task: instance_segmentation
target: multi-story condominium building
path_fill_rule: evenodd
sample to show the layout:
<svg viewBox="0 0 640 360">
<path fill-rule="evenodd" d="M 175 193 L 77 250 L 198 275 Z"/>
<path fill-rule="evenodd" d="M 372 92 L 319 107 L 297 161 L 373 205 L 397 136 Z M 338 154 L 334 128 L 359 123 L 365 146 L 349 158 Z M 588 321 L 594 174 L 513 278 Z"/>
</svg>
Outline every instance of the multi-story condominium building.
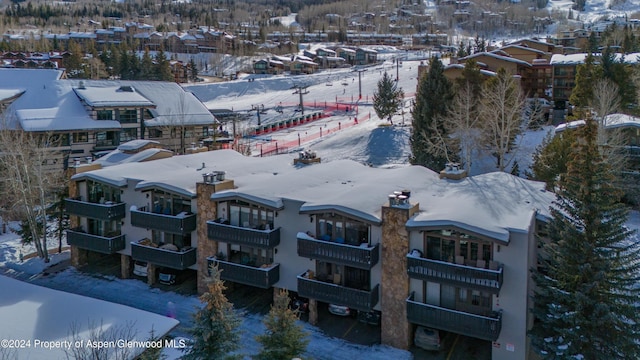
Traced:
<svg viewBox="0 0 640 360">
<path fill-rule="evenodd" d="M 59 164 L 66 166 L 78 159 L 93 158 L 116 148 L 121 143 L 138 139 L 149 139 L 158 141 L 163 147 L 181 154 L 194 143 L 211 136 L 216 129 L 217 121 L 200 100 L 175 83 L 147 81 L 75 80 L 65 79 L 63 70 L 29 69 L 0 69 L 0 111 L 0 117 L 5 120 L 4 125 L 15 124 L 18 130 L 36 133 L 57 140 L 55 149 L 62 155 Z"/>
<path fill-rule="evenodd" d="M 537 229 L 545 223 L 553 195 L 543 189 L 545 185 L 498 172 L 466 178 L 464 172 L 450 168 L 439 174 L 420 166 L 387 169 L 373 168 L 348 160 L 319 163 L 318 159 L 284 155 L 265 158 L 246 157 L 228 149 L 139 163 L 116 165 L 98 170 L 96 164 L 78 166 L 70 184 L 71 197 L 65 203 L 74 228 L 67 233 L 75 266 L 91 260 L 97 252 L 120 258 L 122 277 L 129 277 L 133 261 L 148 262 L 148 282 L 156 282 L 158 268 L 186 269 L 197 277 L 198 291 L 204 291 L 210 264 L 222 268 L 221 279 L 265 289 L 282 287 L 310 299 L 310 323 L 318 320 L 318 307 L 326 303 L 346 306 L 361 312 L 381 312 L 381 342 L 399 348 L 408 349 L 417 324 L 485 340 L 493 359 L 526 359 L 530 350 L 526 334 L 533 320 L 529 313 L 533 284 L 528 271 L 536 265 Z"/>
</svg>

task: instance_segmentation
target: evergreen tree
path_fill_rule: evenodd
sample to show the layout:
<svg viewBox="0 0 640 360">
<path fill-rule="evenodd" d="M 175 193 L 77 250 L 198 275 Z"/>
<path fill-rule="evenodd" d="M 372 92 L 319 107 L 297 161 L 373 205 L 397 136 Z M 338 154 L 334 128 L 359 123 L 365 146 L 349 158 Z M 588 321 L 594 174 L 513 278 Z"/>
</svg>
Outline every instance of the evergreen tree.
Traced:
<svg viewBox="0 0 640 360">
<path fill-rule="evenodd" d="M 210 268 L 211 273 L 208 279 L 208 291 L 200 296 L 200 300 L 205 306 L 194 314 L 194 327 L 189 330 L 192 337 L 192 345 L 186 349 L 187 353 L 181 358 L 187 360 L 216 359 L 235 359 L 241 357 L 229 354 L 239 348 L 241 339 L 238 329 L 241 324 L 241 318 L 235 310 L 224 294 L 225 287 L 224 282 L 220 278 L 220 271 L 216 265 Z"/>
<path fill-rule="evenodd" d="M 172 73 L 171 69 L 170 64 L 163 50 L 161 48 L 156 55 L 155 59 L 156 61 L 156 79 L 162 81 L 174 81 L 175 79 Z"/>
<path fill-rule="evenodd" d="M 415 105 L 412 111 L 413 123 L 413 130 L 410 138 L 412 154 L 410 160 L 411 164 L 424 166 L 438 172 L 443 169 L 447 161 L 445 156 L 432 156 L 429 148 L 447 136 L 443 120 L 453 99 L 452 84 L 443 74 L 444 67 L 441 61 L 435 57 L 431 59 L 429 71 L 419 79 Z"/>
<path fill-rule="evenodd" d="M 397 88 L 397 84 L 385 70 L 382 78 L 377 82 L 377 90 L 373 96 L 373 107 L 378 117 L 381 119 L 387 118 L 390 123 L 393 125 L 392 116 L 397 113 L 401 106 L 404 96 L 403 90 Z"/>
<path fill-rule="evenodd" d="M 149 52 L 146 48 L 141 59 L 140 80 L 153 80 L 154 75 L 153 70 L 153 66 L 154 66 L 152 57 L 151 57 Z"/>
<path fill-rule="evenodd" d="M 578 65 L 576 69 L 575 86 L 569 99 L 572 104 L 580 108 L 585 108 L 592 102 L 594 94 L 593 93 L 593 87 L 596 81 L 602 78 L 603 76 L 602 68 L 596 63 L 596 57 L 592 54 L 588 54 L 583 64 Z"/>
<path fill-rule="evenodd" d="M 528 177 L 533 180 L 542 181 L 546 183 L 546 189 L 550 191 L 554 191 L 560 175 L 566 173 L 567 166 L 571 152 L 571 146 L 575 140 L 575 129 L 567 129 L 560 134 L 555 136 L 551 131 L 544 140 L 538 147 L 533 155 L 532 173 Z"/>
<path fill-rule="evenodd" d="M 68 77 L 73 78 L 85 78 L 83 67 L 83 54 L 82 49 L 76 41 L 70 40 L 68 44 L 68 50 L 70 54 L 64 61 L 65 69 Z"/>
<path fill-rule="evenodd" d="M 262 344 L 262 348 L 259 354 L 255 358 L 258 360 L 290 360 L 300 356 L 306 349 L 308 342 L 307 335 L 303 330 L 301 326 L 296 323 L 298 316 L 296 312 L 288 307 L 289 301 L 289 295 L 287 290 L 281 289 L 276 293 L 273 304 L 270 311 L 264 319 L 263 322 L 266 328 L 266 334 L 256 336 L 257 341 Z"/>
<path fill-rule="evenodd" d="M 628 239 L 633 232 L 626 228 L 627 210 L 618 200 L 620 196 L 619 190 L 614 187 L 612 171 L 601 156 L 597 144 L 597 124 L 592 120 L 587 120 L 587 124 L 577 132 L 577 141 L 573 144 L 567 173 L 561 176 L 549 226 L 550 241 L 542 249 L 539 259 L 539 269 L 533 269 L 533 278 L 536 283 L 533 312 L 537 320 L 530 334 L 533 346 L 544 359 L 638 359 L 640 355 L 638 324 L 640 324 L 639 298 L 640 244 Z"/>
<path fill-rule="evenodd" d="M 193 81 L 197 81 L 198 77 L 198 71 L 197 66 L 194 59 L 192 58 L 191 58 L 189 63 L 190 79 Z"/>
</svg>

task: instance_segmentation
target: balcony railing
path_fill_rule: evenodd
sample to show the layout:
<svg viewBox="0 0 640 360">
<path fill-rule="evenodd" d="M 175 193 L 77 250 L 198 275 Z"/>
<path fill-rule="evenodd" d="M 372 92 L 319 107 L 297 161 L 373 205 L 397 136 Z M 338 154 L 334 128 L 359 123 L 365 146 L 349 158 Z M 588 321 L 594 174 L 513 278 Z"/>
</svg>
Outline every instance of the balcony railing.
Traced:
<svg viewBox="0 0 640 360">
<path fill-rule="evenodd" d="M 450 284 L 456 286 L 474 289 L 499 294 L 503 281 L 503 266 L 501 263 L 496 270 L 492 270 L 428 259 L 407 255 L 407 272 L 410 278 Z"/>
<path fill-rule="evenodd" d="M 215 263 L 221 271 L 220 278 L 224 280 L 256 287 L 266 289 L 271 287 L 280 280 L 279 268 L 279 264 L 274 264 L 273 266 L 264 268 L 258 267 L 254 267 L 221 260 L 211 257 L 207 258 L 209 267 L 210 266 Z"/>
<path fill-rule="evenodd" d="M 137 242 L 131 242 L 131 257 L 135 260 L 144 261 L 156 265 L 175 269 L 179 270 L 183 270 L 196 263 L 196 248 L 189 248 L 188 250 L 176 251 L 144 245 Z"/>
<path fill-rule="evenodd" d="M 145 206 L 137 210 L 131 210 L 131 225 L 142 228 L 152 229 L 175 234 L 186 235 L 195 230 L 197 225 L 196 214 L 181 213 L 177 215 L 170 215 L 148 212 Z"/>
<path fill-rule="evenodd" d="M 79 248 L 106 254 L 112 254 L 118 251 L 125 249 L 125 235 L 103 236 L 89 234 L 78 229 L 68 229 L 66 232 L 68 244 Z"/>
<path fill-rule="evenodd" d="M 334 263 L 346 265 L 352 267 L 369 270 L 378 263 L 379 257 L 379 243 L 372 247 L 361 247 L 314 239 L 298 234 L 297 243 L 297 247 L 298 255 L 302 257 Z"/>
<path fill-rule="evenodd" d="M 262 230 L 247 228 L 219 223 L 218 222 L 208 221 L 207 224 L 207 230 L 208 238 L 212 240 L 235 244 L 267 249 L 271 249 L 280 244 L 280 228 L 272 230 Z"/>
<path fill-rule="evenodd" d="M 378 297 L 379 285 L 376 285 L 371 291 L 357 289 L 307 278 L 307 273 L 297 276 L 298 286 L 298 294 L 302 297 L 312 298 L 327 303 L 347 306 L 351 308 L 363 311 L 371 311 L 378 302 Z"/>
<path fill-rule="evenodd" d="M 115 220 L 125 218 L 125 203 L 110 203 L 108 202 L 104 204 L 85 202 L 78 199 L 67 198 L 65 201 L 65 208 L 68 214 L 102 220 Z"/>
<path fill-rule="evenodd" d="M 406 300 L 407 306 L 407 318 L 412 323 L 468 336 L 485 340 L 494 341 L 498 339 L 501 329 L 501 312 L 496 312 L 491 316 L 484 316 L 417 302 L 413 300 L 414 293 Z"/>
</svg>

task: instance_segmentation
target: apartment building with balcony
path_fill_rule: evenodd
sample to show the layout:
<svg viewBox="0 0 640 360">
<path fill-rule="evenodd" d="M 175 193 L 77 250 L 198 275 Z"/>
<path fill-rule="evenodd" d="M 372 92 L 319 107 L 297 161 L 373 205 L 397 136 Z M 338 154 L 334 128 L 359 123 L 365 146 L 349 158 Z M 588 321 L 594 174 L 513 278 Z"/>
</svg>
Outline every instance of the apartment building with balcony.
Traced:
<svg viewBox="0 0 640 360">
<path fill-rule="evenodd" d="M 363 312 L 380 311 L 382 343 L 405 349 L 410 347 L 417 324 L 481 339 L 492 349 L 493 359 L 526 359 L 529 350 L 526 332 L 533 323 L 529 312 L 533 285 L 528 270 L 536 264 L 536 228 L 546 220 L 553 197 L 541 184 L 500 172 L 470 177 L 441 175 L 419 166 L 390 169 L 373 168 L 349 160 L 294 165 L 292 154 L 263 158 L 247 157 L 230 150 L 220 150 L 92 170 L 89 166 L 80 166 L 72 179 L 72 198 L 66 200 L 75 230 L 68 232 L 74 265 L 91 261 L 95 252 L 121 257 L 122 277 L 129 277 L 132 260 L 150 263 L 149 282 L 155 282 L 155 268 L 189 269 L 197 278 L 198 291 L 205 291 L 210 265 L 218 265 L 223 280 L 265 289 L 282 287 L 309 299 L 310 323 L 319 317 L 318 307 L 333 303 Z"/>
</svg>

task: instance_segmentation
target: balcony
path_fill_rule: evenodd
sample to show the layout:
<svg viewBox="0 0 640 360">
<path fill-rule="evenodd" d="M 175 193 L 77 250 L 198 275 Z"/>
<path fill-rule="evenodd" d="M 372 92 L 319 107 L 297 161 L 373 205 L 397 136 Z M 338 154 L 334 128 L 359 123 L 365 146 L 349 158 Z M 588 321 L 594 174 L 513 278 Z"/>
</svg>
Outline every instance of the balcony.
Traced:
<svg viewBox="0 0 640 360">
<path fill-rule="evenodd" d="M 234 282 L 265 289 L 271 288 L 274 284 L 278 282 L 280 278 L 279 269 L 279 263 L 269 267 L 254 267 L 217 259 L 212 257 L 208 258 L 208 267 L 215 263 L 221 271 L 220 276 L 222 280 Z"/>
<path fill-rule="evenodd" d="M 77 227 L 76 229 L 68 229 L 66 232 L 68 245 L 75 246 L 79 248 L 106 254 L 112 254 L 118 251 L 125 249 L 125 235 L 104 236 L 88 234 Z"/>
<path fill-rule="evenodd" d="M 503 281 L 503 265 L 499 264 L 496 270 L 487 269 L 463 265 L 428 259 L 407 255 L 407 272 L 410 278 L 429 281 L 449 284 L 455 286 L 474 289 L 487 292 L 498 294 L 501 288 Z"/>
<path fill-rule="evenodd" d="M 490 316 L 485 316 L 473 314 L 418 302 L 413 300 L 414 293 L 406 300 L 407 306 L 407 318 L 412 323 L 485 340 L 494 341 L 498 339 L 501 329 L 501 312 L 495 312 Z"/>
<path fill-rule="evenodd" d="M 369 291 L 352 288 L 308 278 L 308 272 L 297 277 L 298 292 L 299 296 L 315 299 L 326 303 L 342 305 L 362 311 L 371 311 L 378 302 L 378 296 L 379 284 Z"/>
<path fill-rule="evenodd" d="M 175 269 L 179 270 L 183 270 L 196 263 L 196 248 L 187 247 L 182 250 L 175 251 L 175 250 L 152 246 L 150 241 L 146 240 L 131 243 L 131 257 L 135 260 L 144 261 L 156 265 Z"/>
<path fill-rule="evenodd" d="M 196 218 L 196 214 L 190 214 L 185 212 L 175 215 L 166 215 L 147 211 L 146 207 L 142 207 L 137 210 L 131 210 L 131 225 L 137 227 L 151 229 L 175 234 L 186 235 L 195 230 L 197 225 Z"/>
<path fill-rule="evenodd" d="M 244 245 L 258 248 L 271 249 L 280 244 L 280 229 L 278 228 L 274 230 L 264 230 L 245 228 L 211 221 L 207 221 L 207 234 L 209 239 L 212 240 L 234 244 Z"/>
<path fill-rule="evenodd" d="M 379 259 L 379 243 L 372 247 L 362 247 L 314 239 L 303 233 L 298 233 L 297 240 L 297 251 L 299 256 L 312 259 L 335 263 L 362 269 L 369 270 L 377 264 Z"/>
<path fill-rule="evenodd" d="M 67 198 L 65 201 L 65 208 L 68 214 L 84 217 L 102 220 L 115 220 L 125 218 L 125 203 L 113 203 L 107 202 L 103 204 L 86 202 L 82 201 L 78 198 Z"/>
</svg>

